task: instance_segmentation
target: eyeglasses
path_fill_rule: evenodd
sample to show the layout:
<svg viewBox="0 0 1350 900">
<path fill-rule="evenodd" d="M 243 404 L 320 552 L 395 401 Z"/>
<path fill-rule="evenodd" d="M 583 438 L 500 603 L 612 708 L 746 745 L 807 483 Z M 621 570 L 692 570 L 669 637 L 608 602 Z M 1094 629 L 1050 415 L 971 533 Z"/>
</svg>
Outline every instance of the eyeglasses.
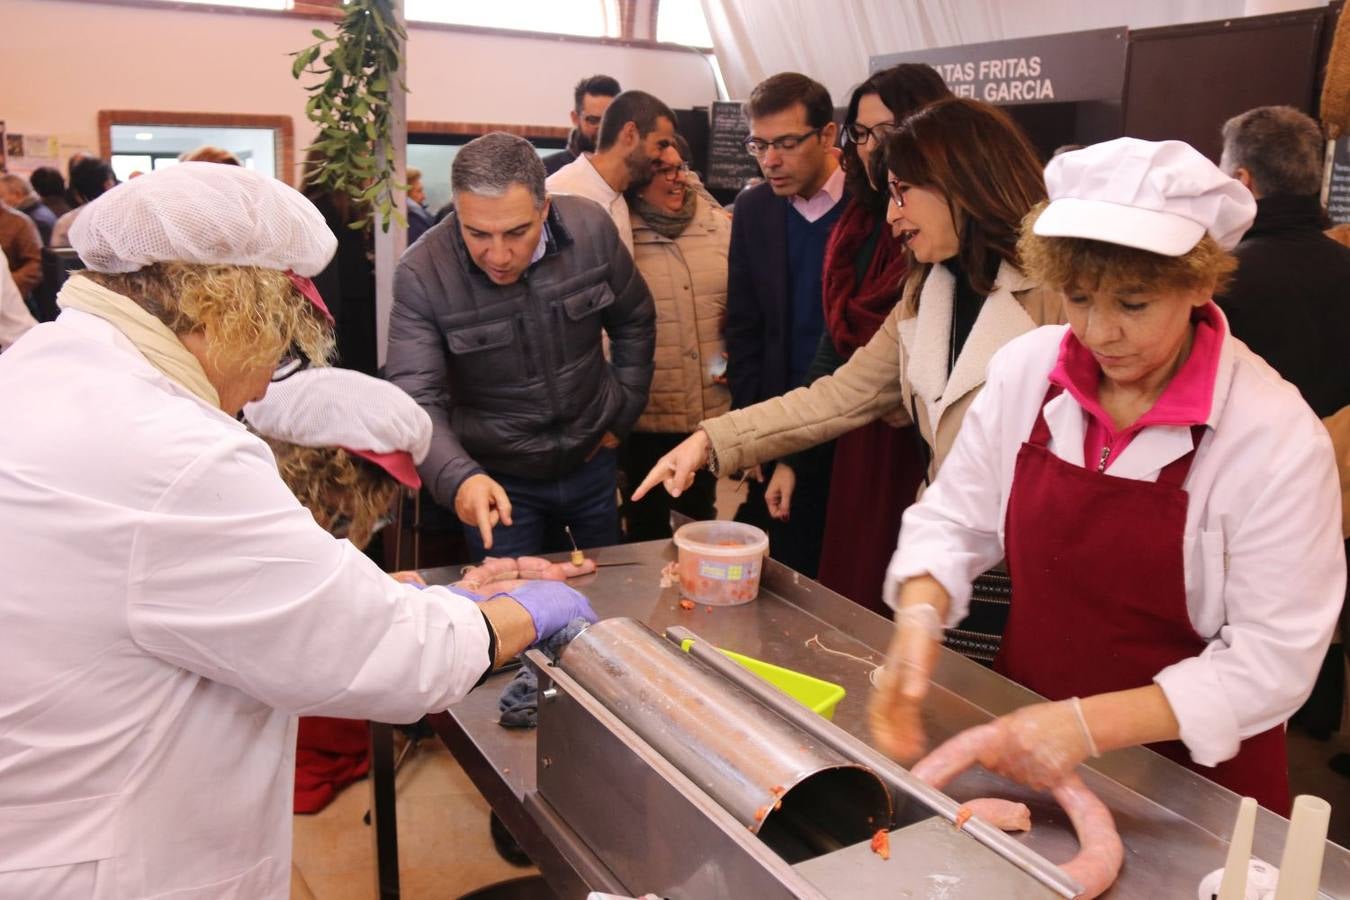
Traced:
<svg viewBox="0 0 1350 900">
<path fill-rule="evenodd" d="M 311 365 L 311 361 L 301 348 L 293 345 L 282 358 L 275 369 L 271 379 L 272 383 L 280 382 L 305 369 Z"/>
<path fill-rule="evenodd" d="M 660 166 L 654 169 L 655 176 L 664 178 L 670 181 L 687 176 L 691 171 L 690 166 L 686 163 L 676 165 Z"/>
<path fill-rule="evenodd" d="M 913 186 L 908 184 L 904 184 L 894 179 L 888 179 L 888 187 L 891 201 L 895 204 L 897 208 L 903 208 L 905 205 L 905 198 L 907 193 Z"/>
<path fill-rule="evenodd" d="M 856 122 L 847 126 L 846 133 L 850 140 L 857 145 L 862 145 L 872 141 L 880 143 L 890 134 L 896 130 L 896 123 L 892 121 L 879 123 L 870 127 L 864 126 Z"/>
<path fill-rule="evenodd" d="M 759 158 L 763 156 L 772 148 L 784 153 L 796 150 L 802 142 L 813 136 L 821 134 L 823 128 L 816 128 L 803 133 L 794 135 L 785 135 L 773 140 L 766 140 L 751 136 L 746 138 L 743 143 L 747 151 L 752 157 Z"/>
</svg>

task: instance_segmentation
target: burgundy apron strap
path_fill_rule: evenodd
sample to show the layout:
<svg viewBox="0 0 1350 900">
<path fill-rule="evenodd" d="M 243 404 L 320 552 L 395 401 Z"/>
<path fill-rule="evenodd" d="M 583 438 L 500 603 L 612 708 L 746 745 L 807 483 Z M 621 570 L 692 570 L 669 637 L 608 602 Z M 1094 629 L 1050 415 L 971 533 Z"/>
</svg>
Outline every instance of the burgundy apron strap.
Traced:
<svg viewBox="0 0 1350 900">
<path fill-rule="evenodd" d="M 1192 446 L 1190 451 L 1167 465 L 1160 472 L 1157 484 L 1175 488 L 1181 488 L 1193 463 L 1196 451 L 1206 428 L 1204 424 L 1191 426 Z"/>
<path fill-rule="evenodd" d="M 1038 415 L 1027 441 L 1031 445 L 1042 447 L 1048 447 L 1050 432 L 1044 416 L 1044 406 L 1062 392 L 1062 387 L 1051 383 L 1042 402 L 1041 407 L 1038 411 Z"/>
</svg>

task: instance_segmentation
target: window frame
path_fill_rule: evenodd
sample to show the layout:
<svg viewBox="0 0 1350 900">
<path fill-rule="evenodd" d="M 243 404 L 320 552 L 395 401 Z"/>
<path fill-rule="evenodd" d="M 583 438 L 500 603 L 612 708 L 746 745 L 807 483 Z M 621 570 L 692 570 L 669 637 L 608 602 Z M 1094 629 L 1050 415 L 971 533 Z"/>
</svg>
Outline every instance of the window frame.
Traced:
<svg viewBox="0 0 1350 900">
<path fill-rule="evenodd" d="M 595 37 L 493 27 L 462 25 L 414 20 L 406 23 L 409 31 L 430 30 L 588 44 L 711 54 L 714 48 L 655 41 L 655 31 L 660 0 L 618 0 L 621 26 L 621 37 Z M 294 0 L 291 9 L 277 10 L 233 6 L 222 3 L 189 3 L 172 0 L 75 0 L 79 2 L 108 6 L 124 6 L 166 11 L 278 17 L 333 21 L 341 15 L 341 0 Z M 648 15 L 646 37 L 637 37 L 637 17 L 645 3 Z"/>
<path fill-rule="evenodd" d="M 98 120 L 100 157 L 108 161 L 113 153 L 111 131 L 112 126 L 143 125 L 151 128 L 157 125 L 169 126 L 231 127 L 273 130 L 274 135 L 274 152 L 280 179 L 290 185 L 297 176 L 295 153 L 294 125 L 291 116 L 278 115 L 139 110 L 98 110 Z"/>
</svg>

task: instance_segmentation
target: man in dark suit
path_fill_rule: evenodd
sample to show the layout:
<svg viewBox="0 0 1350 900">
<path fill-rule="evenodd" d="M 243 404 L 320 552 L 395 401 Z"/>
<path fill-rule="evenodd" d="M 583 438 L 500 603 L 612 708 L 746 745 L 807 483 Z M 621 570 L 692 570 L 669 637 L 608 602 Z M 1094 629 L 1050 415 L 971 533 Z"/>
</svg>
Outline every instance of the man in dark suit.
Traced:
<svg viewBox="0 0 1350 900">
<path fill-rule="evenodd" d="M 1321 201 L 1324 137 L 1318 123 L 1292 106 L 1267 106 L 1250 110 L 1224 123 L 1221 169 L 1247 186 L 1257 200 L 1256 220 L 1234 251 L 1240 264 L 1230 286 L 1217 300 L 1226 315 L 1232 334 L 1261 356 L 1285 379 L 1294 384 L 1317 415 L 1325 420 L 1350 404 L 1350 367 L 1344 362 L 1350 341 L 1350 249 L 1325 236 Z M 1341 647 L 1331 646 L 1311 697 L 1290 722 L 1324 739 L 1340 727 L 1344 688 L 1344 658 Z M 1331 767 L 1350 776 L 1350 755 L 1337 754 Z M 1346 639 L 1350 618 L 1342 613 L 1342 637 Z"/>
<path fill-rule="evenodd" d="M 730 249 L 726 330 L 728 380 L 735 408 L 745 407 L 804 385 L 824 327 L 821 287 L 825 246 L 845 204 L 844 176 L 835 151 L 837 132 L 830 95 L 822 85 L 798 73 L 781 73 L 757 85 L 745 107 L 751 130 L 745 147 L 757 160 L 766 181 L 744 192 L 736 202 Z M 766 486 L 759 466 L 748 474 L 749 494 L 737 517 L 770 530 L 772 556 L 797 570 L 814 577 L 819 559 L 833 445 L 825 445 L 794 457 L 790 467 L 778 462 Z M 769 514 L 780 512 L 784 489 L 791 495 L 791 518 L 780 522 Z"/>
</svg>

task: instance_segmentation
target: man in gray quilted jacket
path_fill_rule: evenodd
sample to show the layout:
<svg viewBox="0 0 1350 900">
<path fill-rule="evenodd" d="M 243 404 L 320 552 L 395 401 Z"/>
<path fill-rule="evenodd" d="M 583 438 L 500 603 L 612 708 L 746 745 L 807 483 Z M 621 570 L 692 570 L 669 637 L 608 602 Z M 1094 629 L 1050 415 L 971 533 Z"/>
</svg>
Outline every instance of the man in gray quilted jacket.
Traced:
<svg viewBox="0 0 1350 900">
<path fill-rule="evenodd" d="M 406 252 L 396 272 L 386 374 L 429 412 L 434 425 L 432 449 L 418 471 L 437 502 L 456 512 L 474 557 L 527 555 L 564 549 L 563 526 L 570 526 L 579 546 L 598 546 L 618 542 L 615 449 L 646 406 L 653 367 L 655 316 L 653 301 L 606 211 L 589 199 L 546 195 L 544 167 L 532 145 L 519 137 L 494 132 L 466 144 L 454 158 L 451 181 L 455 211 Z M 608 359 L 601 334 L 610 336 Z"/>
</svg>

